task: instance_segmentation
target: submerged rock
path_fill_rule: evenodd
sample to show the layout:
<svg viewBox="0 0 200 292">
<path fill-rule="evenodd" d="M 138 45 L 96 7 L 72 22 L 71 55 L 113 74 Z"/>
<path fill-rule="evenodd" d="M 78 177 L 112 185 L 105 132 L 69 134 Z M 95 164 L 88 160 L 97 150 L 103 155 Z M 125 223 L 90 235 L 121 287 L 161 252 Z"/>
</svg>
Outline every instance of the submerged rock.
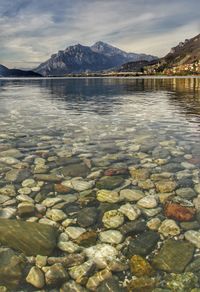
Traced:
<svg viewBox="0 0 200 292">
<path fill-rule="evenodd" d="M 96 186 L 99 190 L 100 189 L 112 190 L 120 186 L 124 181 L 124 179 L 120 176 L 106 176 L 102 177 L 96 184 Z"/>
<path fill-rule="evenodd" d="M 26 281 L 35 287 L 41 289 L 45 284 L 44 275 L 42 271 L 37 267 L 32 267 L 28 274 L 26 278 Z"/>
<path fill-rule="evenodd" d="M 153 266 L 158 269 L 168 272 L 180 273 L 183 272 L 188 263 L 190 262 L 193 256 L 194 250 L 194 248 L 192 244 L 186 241 L 177 240 L 177 241 L 173 239 L 168 239 L 163 245 L 156 256 L 153 259 Z"/>
<path fill-rule="evenodd" d="M 55 247 L 57 238 L 57 230 L 51 226 L 38 223 L 27 222 L 16 220 L 0 219 L 0 243 L 4 245 L 12 248 L 18 251 L 20 251 L 28 255 L 50 255 Z"/>
<path fill-rule="evenodd" d="M 8 288 L 12 290 L 16 290 L 22 278 L 24 267 L 25 269 L 25 261 L 23 257 L 18 255 L 12 250 L 8 248 L 0 248 L 0 285 L 6 286 Z"/>
<path fill-rule="evenodd" d="M 142 257 L 138 255 L 135 255 L 131 257 L 130 262 L 130 268 L 133 275 L 138 277 L 147 276 L 152 276 L 155 272 L 147 260 Z"/>
<path fill-rule="evenodd" d="M 146 232 L 141 234 L 136 238 L 131 240 L 128 247 L 128 256 L 138 255 L 145 256 L 152 252 L 152 251 L 155 247 L 160 237 L 159 236 L 157 232 L 152 231 L 148 231 Z"/>
<path fill-rule="evenodd" d="M 192 221 L 195 215 L 195 209 L 193 208 L 186 207 L 179 204 L 170 202 L 165 204 L 165 210 L 164 208 L 165 214 L 165 216 L 172 219 L 179 221 Z"/>
<path fill-rule="evenodd" d="M 185 292 L 192 291 L 191 289 L 196 287 L 196 286 L 198 283 L 198 277 L 194 274 L 190 272 L 186 272 L 182 274 L 171 274 L 166 277 L 166 284 L 167 288 L 171 289 L 171 291 L 181 292 Z"/>
</svg>

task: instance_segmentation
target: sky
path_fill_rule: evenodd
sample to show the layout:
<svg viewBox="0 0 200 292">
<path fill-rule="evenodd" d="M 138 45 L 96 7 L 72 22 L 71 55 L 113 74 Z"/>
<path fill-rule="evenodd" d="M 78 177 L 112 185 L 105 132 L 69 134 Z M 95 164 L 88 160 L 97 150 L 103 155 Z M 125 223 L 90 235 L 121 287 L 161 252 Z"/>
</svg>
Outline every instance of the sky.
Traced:
<svg viewBox="0 0 200 292">
<path fill-rule="evenodd" d="M 80 43 L 84 45 L 91 45 L 97 41 L 103 41 L 113 45 L 129 52 L 144 53 L 151 54 L 161 57 L 168 53 L 170 48 L 187 38 L 190 38 L 200 33 L 200 0 L 0 0 L 0 63 L 9 67 L 26 68 L 34 68 L 42 62 L 48 59 L 52 54 L 64 49 L 68 46 Z"/>
</svg>

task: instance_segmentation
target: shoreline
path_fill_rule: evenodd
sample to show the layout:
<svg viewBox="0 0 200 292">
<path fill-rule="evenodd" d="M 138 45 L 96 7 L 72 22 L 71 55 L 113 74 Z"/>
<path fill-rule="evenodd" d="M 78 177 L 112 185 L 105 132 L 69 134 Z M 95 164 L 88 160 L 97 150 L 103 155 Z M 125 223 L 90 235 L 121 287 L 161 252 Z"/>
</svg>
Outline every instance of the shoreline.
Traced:
<svg viewBox="0 0 200 292">
<path fill-rule="evenodd" d="M 57 77 L 0 77 L 0 80 L 38 80 L 65 79 L 186 79 L 184 78 L 191 79 L 195 79 L 200 78 L 200 75 L 191 75 L 177 76 L 179 75 L 173 76 L 161 76 L 163 75 L 155 76 L 148 75 L 146 76 L 104 76 L 79 76 L 81 77 L 75 76 Z"/>
</svg>

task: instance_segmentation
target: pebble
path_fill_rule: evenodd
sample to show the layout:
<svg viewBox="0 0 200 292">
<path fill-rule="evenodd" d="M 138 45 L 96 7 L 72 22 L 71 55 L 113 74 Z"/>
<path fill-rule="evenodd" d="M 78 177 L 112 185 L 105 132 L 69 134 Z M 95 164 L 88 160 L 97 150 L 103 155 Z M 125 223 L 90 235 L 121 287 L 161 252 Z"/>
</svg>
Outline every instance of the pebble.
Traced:
<svg viewBox="0 0 200 292">
<path fill-rule="evenodd" d="M 102 220 L 103 223 L 106 228 L 116 228 L 122 225 L 124 221 L 124 215 L 120 212 L 117 210 L 110 210 L 112 211 L 108 211 L 104 213 Z"/>
<path fill-rule="evenodd" d="M 35 287 L 39 289 L 43 288 L 44 284 L 45 286 L 45 281 L 43 272 L 37 267 L 32 267 L 28 274 L 26 278 L 26 281 Z"/>
<path fill-rule="evenodd" d="M 62 199 L 57 197 L 53 197 L 55 198 L 47 198 L 43 201 L 41 202 L 42 206 L 43 204 L 44 206 L 50 208 L 48 207 L 52 207 L 56 204 L 62 201 Z"/>
<path fill-rule="evenodd" d="M 147 196 L 141 199 L 137 202 L 137 205 L 142 208 L 146 208 L 149 209 L 157 207 L 157 203 L 158 204 L 156 199 L 155 197 L 151 195 L 147 195 Z"/>
<path fill-rule="evenodd" d="M 151 276 L 155 273 L 154 269 L 153 269 L 148 261 L 144 258 L 138 255 L 135 255 L 131 257 L 130 262 L 130 268 L 133 275 L 138 277 L 147 276 Z"/>
<path fill-rule="evenodd" d="M 122 242 L 123 240 L 123 236 L 121 232 L 117 230 L 106 230 L 108 231 L 103 231 L 99 233 L 99 239 L 101 242 L 113 244 L 118 244 Z"/>
<path fill-rule="evenodd" d="M 158 232 L 162 234 L 162 235 L 166 237 L 171 236 L 175 236 L 179 235 L 181 231 L 179 227 L 174 220 L 168 219 L 167 219 L 163 221 L 160 226 L 158 230 Z"/>
<path fill-rule="evenodd" d="M 118 192 L 106 190 L 101 189 L 103 190 L 98 191 L 97 194 L 97 200 L 101 202 L 115 203 L 119 201 L 120 199 Z"/>
<path fill-rule="evenodd" d="M 105 268 L 109 262 L 111 262 L 115 260 L 118 254 L 118 253 L 117 249 L 110 245 L 105 243 L 101 243 L 103 244 L 98 244 L 94 246 L 87 248 L 83 251 L 86 256 L 87 257 L 91 260 L 101 269 L 101 268 Z"/>
<path fill-rule="evenodd" d="M 156 189 L 158 192 L 163 193 L 169 193 L 175 190 L 177 186 L 176 182 L 175 181 L 167 180 L 161 180 L 163 181 L 159 181 L 155 183 Z"/>
<path fill-rule="evenodd" d="M 193 244 L 198 248 L 200 248 L 200 232 L 198 231 L 193 230 L 189 230 L 187 231 L 186 231 L 184 235 L 186 240 L 187 240 Z"/>
<path fill-rule="evenodd" d="M 59 222 L 65 219 L 66 219 L 67 215 L 61 210 L 57 209 L 50 209 L 52 210 L 47 210 L 46 215 L 46 217 L 56 222 Z"/>
<path fill-rule="evenodd" d="M 156 230 L 154 231 L 158 230 L 159 227 L 161 223 L 161 220 L 158 218 L 154 218 L 150 219 L 147 223 L 147 227 L 151 230 Z"/>
<path fill-rule="evenodd" d="M 86 286 L 89 290 L 94 291 L 96 291 L 97 287 L 105 280 L 111 277 L 112 275 L 112 274 L 109 269 L 106 269 L 99 271 L 94 274 L 94 275 L 89 278 L 87 283 Z"/>
<path fill-rule="evenodd" d="M 142 191 L 134 189 L 124 189 L 120 191 L 120 201 L 127 200 L 125 201 L 135 202 L 143 198 L 144 197 L 144 193 Z"/>
<path fill-rule="evenodd" d="M 182 205 L 170 202 L 165 204 L 164 212 L 166 217 L 179 221 L 192 221 L 195 215 L 195 210 L 194 208 L 190 208 L 183 206 Z"/>
<path fill-rule="evenodd" d="M 57 263 L 59 264 L 55 264 L 49 267 L 45 274 L 45 281 L 47 285 L 51 286 L 60 285 L 64 282 L 66 282 L 69 278 L 68 274 L 62 265 L 62 264 Z"/>
<path fill-rule="evenodd" d="M 65 229 L 65 233 L 72 239 L 76 239 L 82 234 L 86 232 L 86 229 L 79 227 L 68 227 Z"/>
<path fill-rule="evenodd" d="M 69 269 L 69 275 L 70 275 L 72 279 L 77 280 L 79 283 L 81 279 L 81 278 L 86 277 L 89 275 L 90 275 L 91 271 L 93 271 L 95 267 L 95 266 L 92 260 L 89 260 L 85 262 L 80 265 L 76 266 L 73 267 Z"/>
<path fill-rule="evenodd" d="M 135 220 L 141 215 L 141 211 L 140 210 L 136 205 L 131 205 L 130 203 L 126 203 L 128 204 L 122 205 L 119 209 L 119 211 L 123 214 L 130 220 Z"/>
</svg>

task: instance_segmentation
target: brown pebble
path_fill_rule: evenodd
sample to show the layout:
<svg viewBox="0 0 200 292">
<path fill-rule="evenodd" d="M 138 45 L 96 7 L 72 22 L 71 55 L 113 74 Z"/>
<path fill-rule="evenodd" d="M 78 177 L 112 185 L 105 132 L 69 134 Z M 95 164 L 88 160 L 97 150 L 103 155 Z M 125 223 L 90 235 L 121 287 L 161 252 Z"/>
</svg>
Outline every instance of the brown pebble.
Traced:
<svg viewBox="0 0 200 292">
<path fill-rule="evenodd" d="M 168 202 L 165 205 L 164 210 L 165 216 L 172 219 L 179 221 L 183 221 L 185 222 L 193 220 L 195 213 L 196 210 L 193 208 L 185 207 L 176 203 Z"/>
</svg>

